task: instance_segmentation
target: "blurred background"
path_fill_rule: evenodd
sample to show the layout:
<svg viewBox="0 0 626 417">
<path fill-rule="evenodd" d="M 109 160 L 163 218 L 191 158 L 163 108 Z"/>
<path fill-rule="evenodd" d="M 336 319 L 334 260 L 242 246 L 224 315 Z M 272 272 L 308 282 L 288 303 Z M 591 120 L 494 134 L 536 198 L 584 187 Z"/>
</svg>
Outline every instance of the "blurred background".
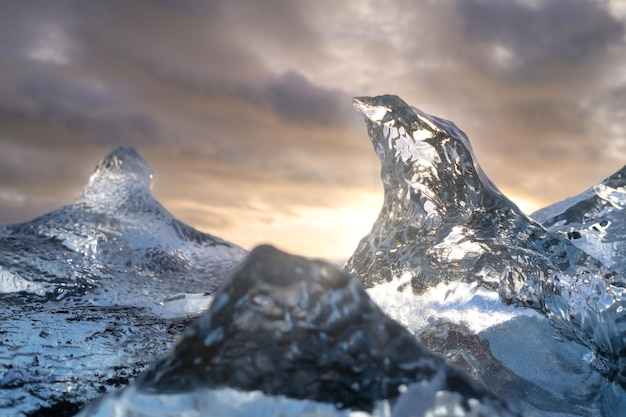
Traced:
<svg viewBox="0 0 626 417">
<path fill-rule="evenodd" d="M 254 0 L 102 1 L 89 0 L 7 1 L 0 2 L 0 223 L 24 222 L 77 198 L 98 161 L 118 145 L 134 146 L 155 170 L 153 194 L 174 215 L 190 225 L 248 248 L 265 241 L 297 254 L 345 260 L 371 227 L 382 203 L 379 166 L 360 116 L 352 109 L 351 96 L 392 93 L 424 111 L 453 121 L 469 136 L 480 164 L 498 187 L 528 213 L 582 191 L 626 165 L 626 1 L 566 0 L 417 0 L 396 1 L 357 0 Z"/>
</svg>

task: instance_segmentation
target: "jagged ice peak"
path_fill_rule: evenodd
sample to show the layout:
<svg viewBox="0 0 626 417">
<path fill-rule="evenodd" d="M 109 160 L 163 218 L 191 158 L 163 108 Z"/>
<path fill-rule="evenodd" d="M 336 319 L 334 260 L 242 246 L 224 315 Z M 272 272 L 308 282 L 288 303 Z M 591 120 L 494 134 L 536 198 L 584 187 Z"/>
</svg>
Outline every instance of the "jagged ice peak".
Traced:
<svg viewBox="0 0 626 417">
<path fill-rule="evenodd" d="M 83 192 L 84 197 L 95 197 L 102 198 L 102 194 L 111 197 L 111 190 L 114 189 L 118 197 L 122 196 L 127 197 L 133 194 L 140 193 L 149 193 L 152 185 L 153 174 L 153 170 L 149 163 L 132 147 L 118 147 L 112 151 L 97 164 L 96 168 Z"/>
<path fill-rule="evenodd" d="M 133 148 L 123 147 L 116 149 L 99 162 L 82 195 L 70 203 L 25 223 L 0 226 L 0 306 L 1 339 L 0 346 L 0 415 L 47 415 L 45 409 L 74 408 L 102 393 L 132 379 L 174 342 L 185 323 L 204 312 L 212 300 L 212 295 L 247 252 L 239 246 L 198 230 L 174 218 L 150 193 L 152 168 Z"/>
<path fill-rule="evenodd" d="M 80 196 L 70 203 L 30 221 L 14 225 L 0 226 L 0 253 L 6 250 L 7 254 L 0 262 L 0 268 L 11 275 L 11 281 L 0 287 L 8 293 L 25 291 L 48 297 L 60 292 L 67 295 L 96 285 L 121 274 L 125 279 L 112 281 L 120 284 L 138 280 L 137 285 L 150 287 L 156 278 L 163 283 L 168 282 L 167 288 L 153 289 L 156 293 L 169 291 L 204 292 L 212 293 L 230 271 L 247 252 L 238 246 L 212 235 L 201 232 L 178 220 L 154 198 L 150 190 L 153 173 L 151 166 L 133 147 L 119 147 L 108 154 L 99 162 Z M 184 277 L 184 281 L 176 282 L 175 276 Z M 130 303 L 138 301 L 134 296 L 129 298 Z M 28 250 L 29 245 L 41 250 Z"/>
<path fill-rule="evenodd" d="M 512 295 L 520 301 L 518 283 L 506 282 L 507 271 L 521 268 L 536 284 L 549 269 L 572 273 L 588 259 L 592 266 L 602 268 L 601 264 L 573 247 L 566 239 L 550 234 L 538 224 L 523 214 L 518 207 L 501 193 L 483 172 L 474 155 L 468 138 L 454 123 L 426 114 L 408 105 L 397 96 L 386 95 L 372 98 L 362 97 L 354 99 L 355 108 L 364 114 L 369 135 L 381 163 L 381 176 L 384 186 L 384 204 L 370 234 L 363 238 L 347 265 L 348 270 L 360 276 L 368 286 L 410 273 L 414 291 L 422 291 L 429 285 L 448 280 L 479 281 L 484 285 Z M 519 261 L 524 254 L 511 254 L 511 246 L 526 251 L 530 250 L 540 256 L 541 267 Z M 526 295 L 523 302 L 535 303 Z M 610 272 L 602 269 L 602 275 Z"/>
<path fill-rule="evenodd" d="M 382 166 L 381 174 L 385 188 L 386 198 L 388 192 L 396 193 L 398 199 L 406 198 L 410 188 L 422 192 L 428 200 L 423 202 L 423 209 L 435 218 L 434 208 L 444 209 L 448 217 L 454 209 L 463 211 L 467 205 L 465 200 L 470 199 L 473 204 L 480 204 L 485 197 L 483 191 L 491 195 L 503 196 L 478 165 L 468 138 L 454 123 L 426 114 L 419 110 L 410 106 L 397 96 L 391 95 L 385 95 L 374 97 L 358 97 L 353 99 L 354 107 L 364 115 L 369 135 Z M 445 181 L 449 187 L 442 191 L 436 184 Z M 405 192 L 398 194 L 398 188 Z"/>
<path fill-rule="evenodd" d="M 502 304 L 533 308 L 546 317 L 563 335 L 589 348 L 600 358 L 597 367 L 607 374 L 624 371 L 624 364 L 614 359 L 626 345 L 624 334 L 626 299 L 624 278 L 575 246 L 563 236 L 550 232 L 522 213 L 516 205 L 498 191 L 482 171 L 473 154 L 468 138 L 451 122 L 428 115 L 408 105 L 396 96 L 355 98 L 355 107 L 364 114 L 370 138 L 382 165 L 381 176 L 384 186 L 384 203 L 370 233 L 362 239 L 344 268 L 361 278 L 374 298 L 392 317 L 398 304 L 394 302 L 404 290 L 422 296 L 432 289 L 469 284 L 497 295 Z M 382 296 L 391 287 L 395 296 Z M 626 387 L 626 379 L 619 377 L 619 384 Z M 595 325 L 600 316 L 603 326 Z"/>
</svg>

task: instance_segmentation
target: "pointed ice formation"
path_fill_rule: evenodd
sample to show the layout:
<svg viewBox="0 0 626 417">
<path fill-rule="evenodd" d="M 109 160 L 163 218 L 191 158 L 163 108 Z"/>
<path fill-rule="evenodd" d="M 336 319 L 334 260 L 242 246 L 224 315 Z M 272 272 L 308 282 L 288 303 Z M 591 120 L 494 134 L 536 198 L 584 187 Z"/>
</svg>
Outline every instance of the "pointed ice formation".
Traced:
<svg viewBox="0 0 626 417">
<path fill-rule="evenodd" d="M 436 317 L 446 320 L 451 318 L 481 334 L 521 315 L 529 316 L 531 321 L 542 320 L 531 310 L 510 308 L 505 306 L 530 307 L 549 318 L 557 337 L 563 335 L 591 349 L 584 359 L 610 379 L 626 387 L 626 364 L 623 359 L 626 343 L 626 317 L 625 280 L 560 235 L 546 231 L 543 227 L 526 216 L 491 183 L 477 163 L 468 139 L 453 123 L 424 113 L 409 106 L 396 96 L 386 95 L 372 98 L 364 97 L 354 99 L 355 106 L 365 117 L 369 135 L 382 165 L 381 175 L 384 186 L 384 204 L 371 232 L 362 239 L 346 266 L 348 271 L 361 277 L 376 301 L 386 306 L 386 311 L 396 310 L 406 301 L 422 303 L 439 295 L 438 308 L 410 307 L 412 311 L 390 313 L 419 333 L 432 326 Z M 414 312 L 418 310 L 434 315 L 428 322 Z M 390 298 L 381 294 L 391 286 L 397 295 Z M 498 390 L 497 381 L 491 381 L 490 388 Z M 458 316 L 445 315 L 454 309 Z M 583 392 L 580 396 L 581 402 L 587 401 Z M 411 321 L 423 323 L 416 327 Z"/>
<path fill-rule="evenodd" d="M 323 415 L 348 416 L 357 411 L 382 417 L 390 415 L 390 402 L 406 392 L 406 397 L 399 400 L 394 416 L 425 415 L 428 410 L 457 410 L 454 415 L 508 416 L 515 414 L 491 394 L 423 348 L 411 334 L 383 314 L 367 295 L 358 280 L 322 261 L 313 261 L 281 252 L 269 246 L 261 246 L 252 251 L 247 260 L 217 294 L 208 312 L 188 328 L 176 346 L 158 361 L 130 387 L 115 395 L 108 396 L 84 410 L 81 416 L 198 416 L 280 416 Z"/>
<path fill-rule="evenodd" d="M 398 97 L 386 95 L 373 98 L 355 98 L 355 107 L 365 115 L 369 134 L 382 165 L 381 174 L 384 187 L 384 202 L 382 210 L 369 235 L 362 239 L 346 268 L 364 279 L 367 286 L 388 282 L 393 278 L 409 274 L 411 287 L 417 294 L 440 282 L 454 281 L 477 282 L 486 287 L 497 289 L 505 300 L 541 308 L 542 303 L 534 289 L 528 289 L 525 281 L 532 280 L 531 285 L 550 287 L 555 285 L 548 271 L 552 270 L 574 275 L 593 269 L 610 279 L 624 282 L 599 262 L 576 248 L 566 239 L 550 233 L 524 215 L 512 202 L 502 195 L 486 176 L 476 161 L 468 138 L 452 123 L 423 113 L 409 106 Z M 511 249 L 537 255 L 530 264 Z"/>
<path fill-rule="evenodd" d="M 133 147 L 118 147 L 110 153 L 97 164 L 96 168 L 83 192 L 83 196 L 94 203 L 114 207 L 123 206 L 133 200 L 139 199 L 149 200 L 151 196 L 150 191 L 152 185 L 153 171 L 151 167 L 139 154 Z"/>
<path fill-rule="evenodd" d="M 0 227 L 0 252 L 4 255 L 0 260 L 0 295 L 15 293 L 23 295 L 57 299 L 75 294 L 79 295 L 97 288 L 121 285 L 122 281 L 130 284 L 130 293 L 120 290 L 115 303 L 124 304 L 120 294 L 129 294 L 129 304 L 136 306 L 144 299 L 163 301 L 160 295 L 170 293 L 212 293 L 246 253 L 243 249 L 221 239 L 198 231 L 174 218 L 151 194 L 152 168 L 133 148 L 120 147 L 114 150 L 99 163 L 80 197 L 72 203 L 26 223 Z M 146 297 L 145 291 L 152 292 L 154 297 Z"/>
<path fill-rule="evenodd" d="M 212 300 L 212 294 L 246 253 L 243 249 L 216 237 L 198 231 L 177 220 L 155 200 L 150 191 L 152 168 L 133 148 L 117 148 L 100 162 L 81 196 L 70 204 L 25 223 L 0 227 L 0 415 L 53 415 L 60 405 L 67 409 L 75 408 L 108 390 L 125 385 L 148 366 L 153 359 L 170 347 L 185 324 L 205 310 Z"/>
<path fill-rule="evenodd" d="M 570 239 L 573 244 L 601 261 L 610 268 L 622 275 L 626 275 L 626 166 L 614 174 L 580 194 L 542 209 L 532 214 L 533 218 L 551 231 L 558 232 Z"/>
</svg>

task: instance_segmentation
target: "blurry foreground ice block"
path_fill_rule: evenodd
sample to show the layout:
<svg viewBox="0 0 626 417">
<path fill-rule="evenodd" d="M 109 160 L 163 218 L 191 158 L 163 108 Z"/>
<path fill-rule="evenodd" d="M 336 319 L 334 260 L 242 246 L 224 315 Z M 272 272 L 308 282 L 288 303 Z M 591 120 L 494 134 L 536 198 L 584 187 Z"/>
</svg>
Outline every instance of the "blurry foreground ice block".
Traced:
<svg viewBox="0 0 626 417">
<path fill-rule="evenodd" d="M 573 244 L 601 261 L 610 268 L 623 275 L 626 275 L 626 166 L 603 181 L 580 194 L 537 211 L 530 216 L 536 220 L 549 230 L 560 233 L 570 239 Z"/>
<path fill-rule="evenodd" d="M 80 416 L 138 417 L 185 416 L 227 417 L 374 416 L 422 416 L 426 415 L 485 416 L 506 416 L 517 415 L 510 407 L 440 358 L 431 354 L 405 329 L 382 313 L 365 292 L 359 280 L 322 261 L 313 261 L 281 252 L 270 246 L 261 246 L 253 250 L 241 267 L 217 294 L 208 312 L 187 328 L 181 340 L 128 388 L 106 396 L 84 409 Z"/>
<path fill-rule="evenodd" d="M 421 112 L 394 95 L 355 98 L 355 107 L 364 115 L 369 135 L 382 165 L 381 176 L 384 187 L 383 207 L 369 234 L 362 239 L 346 266 L 348 271 L 359 276 L 368 288 L 369 293 L 385 312 L 417 334 L 427 346 L 466 369 L 503 397 L 519 399 L 543 415 L 620 415 L 626 408 L 626 304 L 623 278 L 558 234 L 549 232 L 525 215 L 493 185 L 477 163 L 468 139 L 453 123 Z"/>
<path fill-rule="evenodd" d="M 0 226 L 0 415 L 54 415 L 74 408 L 110 389 L 125 385 L 148 366 L 155 357 L 169 348 L 186 323 L 207 309 L 215 291 L 246 253 L 242 248 L 221 239 L 198 231 L 174 218 L 151 194 L 152 168 L 133 148 L 118 148 L 105 157 L 97 166 L 81 196 L 71 203 L 26 223 Z"/>
</svg>

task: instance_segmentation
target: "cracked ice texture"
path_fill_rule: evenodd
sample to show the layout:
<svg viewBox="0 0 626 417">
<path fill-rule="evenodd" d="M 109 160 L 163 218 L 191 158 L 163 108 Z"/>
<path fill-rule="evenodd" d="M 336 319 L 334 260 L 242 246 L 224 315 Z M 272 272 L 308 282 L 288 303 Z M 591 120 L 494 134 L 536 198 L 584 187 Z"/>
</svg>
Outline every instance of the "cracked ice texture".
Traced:
<svg viewBox="0 0 626 417">
<path fill-rule="evenodd" d="M 125 385 L 148 366 L 153 359 L 168 349 L 187 323 L 206 309 L 212 299 L 212 294 L 246 253 L 243 249 L 216 237 L 198 231 L 175 219 L 151 194 L 152 168 L 133 148 L 117 148 L 100 161 L 80 197 L 71 203 L 26 223 L 0 226 L 0 413 L 18 416 L 33 412 L 41 414 L 61 404 L 66 408 L 75 408 L 108 390 Z"/>
<path fill-rule="evenodd" d="M 427 297 L 439 288 L 463 288 L 457 284 L 471 285 L 466 295 L 471 298 L 479 291 L 494 291 L 503 304 L 532 308 L 548 318 L 558 337 L 565 335 L 590 349 L 593 366 L 611 380 L 626 387 L 626 364 L 623 359 L 626 343 L 626 317 L 623 278 L 561 236 L 550 232 L 526 216 L 496 188 L 484 173 L 475 158 L 468 138 L 453 123 L 424 113 L 408 105 L 397 96 L 386 95 L 377 97 L 361 97 L 354 100 L 355 107 L 364 115 L 369 135 L 381 163 L 381 176 L 384 187 L 384 204 L 371 232 L 362 239 L 346 266 L 348 271 L 360 277 L 373 295 L 392 285 L 399 293 L 406 292 Z M 392 301 L 385 307 L 388 313 L 396 308 Z M 403 317 L 407 323 L 421 318 Z M 399 311 L 391 317 L 407 314 Z"/>
<path fill-rule="evenodd" d="M 380 404 L 396 398 L 408 389 L 410 396 L 402 400 L 402 410 L 393 415 L 421 415 L 429 409 L 456 409 L 464 415 L 508 416 L 516 414 L 490 393 L 428 351 L 407 331 L 394 321 L 385 316 L 369 297 L 357 279 L 323 261 L 313 261 L 281 252 L 271 246 L 261 246 L 252 251 L 241 267 L 216 295 L 209 311 L 188 328 L 179 342 L 130 387 L 115 395 L 110 395 L 84 410 L 81 416 L 163 416 L 175 414 L 182 416 L 283 416 L 324 415 L 333 416 L 364 415 L 390 416 L 390 409 Z"/>
<path fill-rule="evenodd" d="M 601 261 L 610 268 L 623 275 L 626 275 L 626 165 L 614 174 L 580 194 L 537 211 L 530 216 L 552 231 L 557 232 L 569 238 L 573 244 Z"/>
</svg>

